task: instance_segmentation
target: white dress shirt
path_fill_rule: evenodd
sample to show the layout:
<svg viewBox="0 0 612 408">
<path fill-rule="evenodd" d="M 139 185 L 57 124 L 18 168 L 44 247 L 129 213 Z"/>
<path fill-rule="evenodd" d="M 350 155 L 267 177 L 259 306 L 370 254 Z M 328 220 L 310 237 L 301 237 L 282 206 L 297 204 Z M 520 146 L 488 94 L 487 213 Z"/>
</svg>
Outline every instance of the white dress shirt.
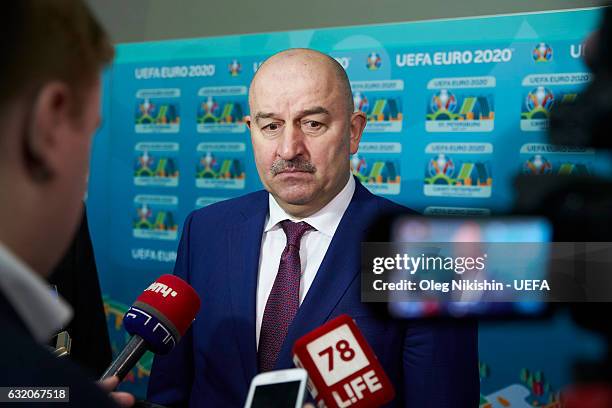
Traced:
<svg viewBox="0 0 612 408">
<path fill-rule="evenodd" d="M 46 343 L 60 330 L 67 325 L 72 316 L 72 308 L 58 295 L 54 295 L 50 286 L 36 273 L 0 242 L 0 291 L 6 298 L 37 342 Z"/>
<path fill-rule="evenodd" d="M 256 306 L 256 340 L 258 345 L 264 310 L 278 271 L 281 255 L 286 245 L 286 236 L 279 223 L 288 219 L 295 222 L 305 221 L 316 229 L 308 231 L 301 238 L 300 251 L 301 271 L 299 300 L 301 304 L 315 278 L 316 274 L 330 244 L 334 234 L 352 198 L 355 188 L 355 182 L 351 174 L 346 185 L 326 206 L 311 216 L 301 219 L 296 219 L 285 212 L 278 204 L 272 195 L 269 195 L 269 213 L 264 228 L 260 254 Z"/>
</svg>

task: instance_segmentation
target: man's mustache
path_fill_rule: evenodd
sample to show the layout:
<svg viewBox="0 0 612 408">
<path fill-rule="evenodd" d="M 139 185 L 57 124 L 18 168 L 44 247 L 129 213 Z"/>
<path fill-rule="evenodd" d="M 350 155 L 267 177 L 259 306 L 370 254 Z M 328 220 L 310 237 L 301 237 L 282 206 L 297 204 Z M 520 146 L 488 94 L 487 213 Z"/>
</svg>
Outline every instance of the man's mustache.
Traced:
<svg viewBox="0 0 612 408">
<path fill-rule="evenodd" d="M 303 171 L 304 172 L 313 173 L 316 171 L 316 167 L 311 163 L 307 160 L 300 158 L 290 160 L 278 159 L 272 165 L 270 170 L 272 175 L 274 176 L 287 170 Z"/>
</svg>

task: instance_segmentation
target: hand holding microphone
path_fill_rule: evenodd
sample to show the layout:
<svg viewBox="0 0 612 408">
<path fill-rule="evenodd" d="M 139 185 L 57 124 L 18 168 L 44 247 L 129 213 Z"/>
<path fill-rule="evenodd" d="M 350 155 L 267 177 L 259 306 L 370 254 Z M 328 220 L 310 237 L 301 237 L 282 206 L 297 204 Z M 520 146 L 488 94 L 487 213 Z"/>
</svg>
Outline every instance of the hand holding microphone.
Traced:
<svg viewBox="0 0 612 408">
<path fill-rule="evenodd" d="M 134 406 L 135 402 L 135 397 L 131 394 L 127 392 L 121 392 L 113 391 L 117 386 L 120 382 L 118 378 L 113 376 L 103 380 L 97 382 L 98 386 L 104 391 L 108 393 L 112 400 L 120 407 L 125 408 L 129 408 Z"/>
<path fill-rule="evenodd" d="M 293 348 L 294 362 L 297 367 L 306 369 L 309 376 L 308 387 L 319 407 L 340 408 L 355 408 L 378 407 L 391 401 L 395 395 L 393 387 L 376 356 L 353 320 L 347 315 L 341 315 L 297 340 Z"/>
</svg>

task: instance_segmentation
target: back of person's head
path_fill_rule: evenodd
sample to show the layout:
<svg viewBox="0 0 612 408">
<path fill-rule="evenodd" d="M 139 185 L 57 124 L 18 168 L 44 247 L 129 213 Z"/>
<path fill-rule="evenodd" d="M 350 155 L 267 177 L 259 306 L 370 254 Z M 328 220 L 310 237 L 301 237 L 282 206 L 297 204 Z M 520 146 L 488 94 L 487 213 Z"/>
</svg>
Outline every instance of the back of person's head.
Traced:
<svg viewBox="0 0 612 408">
<path fill-rule="evenodd" d="M 0 43 L 0 130 L 0 224 L 4 226 L 0 231 L 0 241 L 41 274 L 45 274 L 53 267 L 70 241 L 81 216 L 82 202 L 86 188 L 92 136 L 100 122 L 100 75 L 104 66 L 112 60 L 114 52 L 107 35 L 82 0 L 17 0 L 3 3 L 0 15 L 3 37 Z"/>
<path fill-rule="evenodd" d="M 101 68 L 111 61 L 114 52 L 106 34 L 83 2 L 79 0 L 19 0 L 4 3 L 0 15 L 0 24 L 3 28 L 3 40 L 0 44 L 0 53 L 2 60 L 0 67 L 0 108 L 17 95 L 24 93 L 33 93 L 46 82 L 53 80 L 63 81 L 77 92 L 80 86 L 90 83 L 97 77 Z"/>
</svg>

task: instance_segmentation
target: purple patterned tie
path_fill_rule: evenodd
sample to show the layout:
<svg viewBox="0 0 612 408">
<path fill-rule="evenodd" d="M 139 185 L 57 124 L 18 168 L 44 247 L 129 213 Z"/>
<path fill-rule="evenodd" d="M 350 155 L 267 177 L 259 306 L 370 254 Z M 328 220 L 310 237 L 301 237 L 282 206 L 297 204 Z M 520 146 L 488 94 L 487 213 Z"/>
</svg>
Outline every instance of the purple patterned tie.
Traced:
<svg viewBox="0 0 612 408">
<path fill-rule="evenodd" d="M 261 372 L 272 370 L 275 365 L 282 345 L 288 331 L 289 326 L 296 315 L 299 305 L 299 294 L 301 270 L 301 265 L 299 252 L 301 238 L 305 232 L 314 228 L 305 222 L 296 223 L 286 220 L 280 223 L 287 238 L 287 243 L 281 256 L 278 272 L 265 307 L 260 333 L 258 352 L 258 358 L 259 368 Z"/>
</svg>

